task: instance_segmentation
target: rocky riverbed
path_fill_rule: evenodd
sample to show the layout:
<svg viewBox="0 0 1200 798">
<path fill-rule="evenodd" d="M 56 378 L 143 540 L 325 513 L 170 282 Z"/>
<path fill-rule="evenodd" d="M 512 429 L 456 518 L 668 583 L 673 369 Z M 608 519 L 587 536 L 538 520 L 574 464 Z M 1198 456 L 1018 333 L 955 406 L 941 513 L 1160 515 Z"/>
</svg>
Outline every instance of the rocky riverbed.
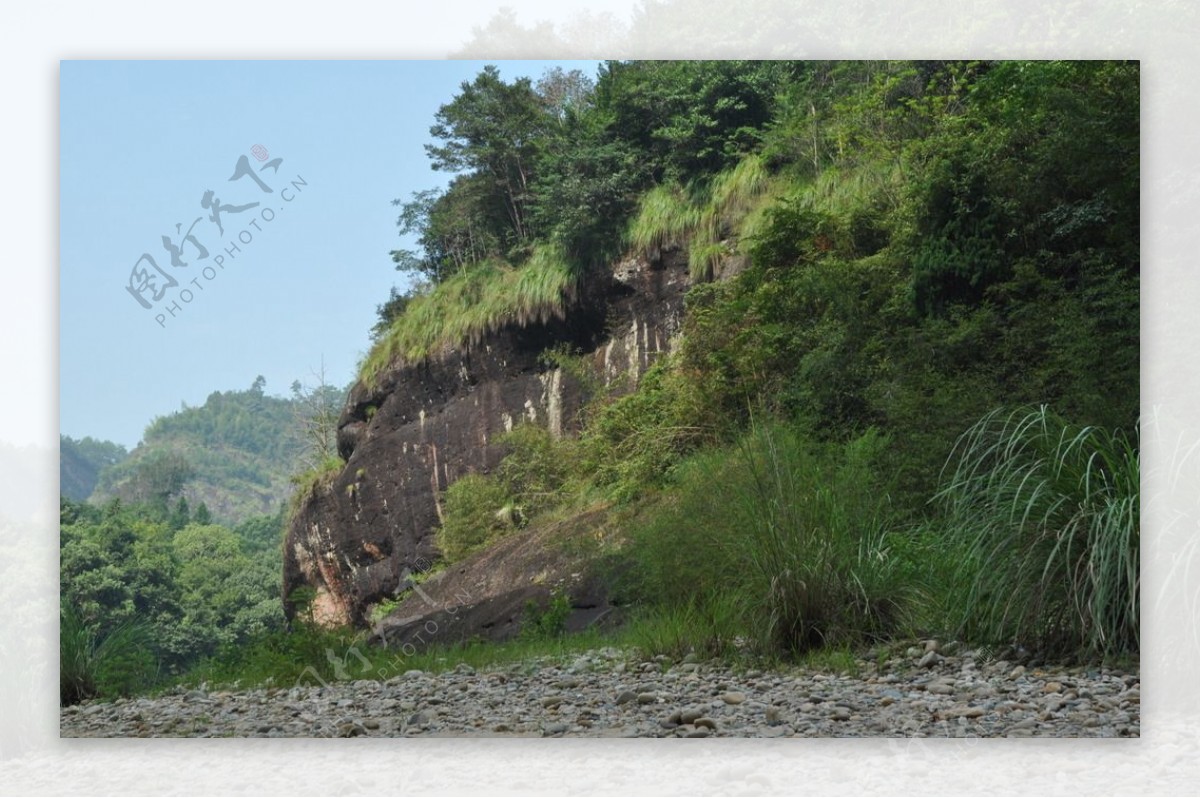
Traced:
<svg viewBox="0 0 1200 798">
<path fill-rule="evenodd" d="M 652 737 L 1132 737 L 1140 736 L 1140 680 L 1138 674 L 1097 667 L 1038 667 L 984 657 L 928 641 L 905 651 L 856 661 L 855 675 L 798 669 L 774 671 L 744 670 L 722 662 L 643 660 L 619 649 L 599 649 L 560 661 L 538 660 L 477 671 L 466 665 L 439 674 L 410 670 L 386 680 L 362 680 L 240 690 L 181 689 L 159 697 L 83 703 L 60 711 L 60 734 L 64 737 L 396 737 L 427 736 Z"/>
</svg>

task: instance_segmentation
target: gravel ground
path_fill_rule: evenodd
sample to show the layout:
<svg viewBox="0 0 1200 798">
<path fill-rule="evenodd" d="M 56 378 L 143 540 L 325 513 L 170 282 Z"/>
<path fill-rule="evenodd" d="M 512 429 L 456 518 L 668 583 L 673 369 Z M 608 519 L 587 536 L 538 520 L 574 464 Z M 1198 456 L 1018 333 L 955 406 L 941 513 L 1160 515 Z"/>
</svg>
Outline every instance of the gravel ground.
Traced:
<svg viewBox="0 0 1200 798">
<path fill-rule="evenodd" d="M 932 640 L 883 661 L 859 660 L 856 676 L 796 670 L 776 671 L 741 670 L 716 662 L 631 659 L 629 652 L 602 648 L 559 662 L 540 660 L 476 671 L 465 664 L 441 675 L 412 670 L 385 681 L 364 680 L 231 691 L 183 690 L 153 698 L 84 703 L 60 710 L 61 737 L 407 737 L 411 736 L 708 737 L 1140 737 L 1140 680 L 1138 674 L 1102 668 L 1030 667 L 942 648 Z"/>
</svg>

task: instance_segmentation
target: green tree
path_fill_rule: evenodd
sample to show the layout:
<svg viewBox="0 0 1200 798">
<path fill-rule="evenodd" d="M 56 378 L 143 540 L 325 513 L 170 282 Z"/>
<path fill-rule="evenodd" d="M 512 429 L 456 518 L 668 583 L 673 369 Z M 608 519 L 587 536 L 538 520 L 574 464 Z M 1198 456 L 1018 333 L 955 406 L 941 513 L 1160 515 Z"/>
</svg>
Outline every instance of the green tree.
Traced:
<svg viewBox="0 0 1200 798">
<path fill-rule="evenodd" d="M 292 434 L 300 453 L 300 461 L 305 470 L 315 469 L 337 455 L 337 424 L 345 398 L 345 392 L 327 383 L 323 362 L 321 367 L 313 373 L 315 384 L 310 386 L 303 385 L 298 380 L 293 382 L 293 417 Z"/>
<path fill-rule="evenodd" d="M 174 554 L 179 563 L 178 588 L 183 614 L 180 624 L 183 631 L 181 643 L 187 646 L 189 658 L 215 653 L 219 646 L 246 642 L 254 636 L 281 625 L 282 613 L 279 598 L 278 575 L 246 556 L 237 535 L 224 527 L 192 524 L 176 534 L 173 543 Z"/>
<path fill-rule="evenodd" d="M 444 143 L 425 145 L 434 169 L 453 173 L 472 172 L 487 180 L 490 193 L 501 199 L 507 216 L 510 244 L 524 243 L 532 234 L 528 212 L 530 186 L 540 140 L 547 132 L 550 120 L 528 78 L 521 78 L 510 84 L 504 82 L 495 66 L 488 64 L 472 83 L 464 82 L 458 95 L 450 103 L 439 107 L 430 135 Z"/>
<path fill-rule="evenodd" d="M 562 124 L 585 113 L 593 107 L 595 82 L 580 70 L 576 69 L 567 71 L 558 66 L 545 71 L 536 83 L 535 90 L 543 108 L 552 118 Z"/>
<path fill-rule="evenodd" d="M 757 148 L 763 127 L 771 120 L 774 97 L 781 79 L 794 68 L 789 62 L 749 61 L 638 61 L 605 63 L 596 86 L 596 106 L 612 136 L 629 142 L 648 156 L 647 160 L 656 180 L 675 180 L 684 183 L 734 164 L 738 156 Z"/>
<path fill-rule="evenodd" d="M 186 498 L 182 496 L 180 496 L 175 506 L 172 510 L 168 518 L 168 524 L 172 530 L 178 530 L 188 525 L 191 520 L 191 513 Z"/>
<path fill-rule="evenodd" d="M 60 536 L 60 588 L 62 599 L 77 608 L 83 621 L 102 635 L 119 625 L 136 621 L 167 625 L 179 617 L 174 586 L 176 565 L 171 553 L 171 531 L 164 523 L 150 519 L 146 508 L 127 507 L 115 502 L 108 506 L 100 521 L 80 520 L 62 526 Z"/>
<path fill-rule="evenodd" d="M 505 218 L 505 212 L 494 191 L 493 179 L 487 175 L 473 173 L 455 176 L 446 190 L 431 190 L 415 192 L 409 202 L 392 201 L 403 208 L 397 222 L 401 235 L 416 234 L 422 250 L 420 254 L 404 249 L 392 251 L 391 255 L 398 271 L 415 273 L 421 279 L 435 284 L 444 280 L 469 264 L 500 254 Z"/>
</svg>

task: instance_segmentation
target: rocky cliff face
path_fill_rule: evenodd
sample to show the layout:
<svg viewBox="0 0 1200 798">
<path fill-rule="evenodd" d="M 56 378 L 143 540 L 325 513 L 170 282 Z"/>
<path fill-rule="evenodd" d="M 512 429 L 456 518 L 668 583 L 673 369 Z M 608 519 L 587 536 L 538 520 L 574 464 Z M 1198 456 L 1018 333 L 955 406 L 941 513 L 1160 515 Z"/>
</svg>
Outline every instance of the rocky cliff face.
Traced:
<svg viewBox="0 0 1200 798">
<path fill-rule="evenodd" d="M 547 349 L 566 344 L 587 354 L 606 383 L 633 385 L 660 354 L 668 351 L 679 328 L 688 278 L 685 254 L 672 250 L 657 258 L 625 260 L 581 287 L 579 300 L 563 320 L 524 328 L 505 328 L 476 345 L 445 351 L 423 363 L 397 366 L 383 374 L 374 387 L 360 383 L 352 391 L 339 422 L 338 447 L 346 466 L 336 477 L 303 498 L 285 539 L 283 592 L 289 617 L 294 609 L 286 599 L 299 587 L 315 588 L 314 614 L 319 622 L 364 624 L 367 607 L 393 594 L 410 573 L 427 569 L 439 556 L 432 536 L 441 516 L 440 495 L 454 480 L 468 473 L 488 473 L 505 453 L 495 439 L 523 420 L 544 424 L 556 435 L 572 432 L 581 403 L 581 385 L 540 357 Z"/>
</svg>

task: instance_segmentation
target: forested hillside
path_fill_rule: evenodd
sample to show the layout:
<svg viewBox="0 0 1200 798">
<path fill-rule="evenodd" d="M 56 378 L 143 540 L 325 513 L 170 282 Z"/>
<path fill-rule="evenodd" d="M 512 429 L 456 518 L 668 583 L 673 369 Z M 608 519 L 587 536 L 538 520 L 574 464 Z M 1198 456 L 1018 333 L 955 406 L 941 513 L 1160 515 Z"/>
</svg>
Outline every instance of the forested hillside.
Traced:
<svg viewBox="0 0 1200 798">
<path fill-rule="evenodd" d="M 383 619 L 444 565 L 484 568 L 483 553 L 522 533 L 587 562 L 628 622 L 610 639 L 655 654 L 781 662 L 829 648 L 855 648 L 934 636 L 1034 652 L 1041 661 L 1136 658 L 1139 650 L 1139 66 L 1136 62 L 992 61 L 608 61 L 595 76 L 558 70 L 508 83 L 490 66 L 448 99 L 431 122 L 430 164 L 452 176 L 446 189 L 415 190 L 397 202 L 399 231 L 416 235 L 420 248 L 391 255 L 412 286 L 381 298 L 373 342 L 341 420 L 347 437 L 384 443 L 404 425 L 426 426 L 424 404 L 388 414 L 374 398 L 423 394 L 396 375 L 430 374 L 454 352 L 485 361 L 497 336 L 535 329 L 544 338 L 581 313 L 624 262 L 644 264 L 648 273 L 688 264 L 679 332 L 643 375 L 615 379 L 567 340 L 549 341 L 538 354 L 542 377 L 567 375 L 584 398 L 578 416 L 553 428 L 538 414 L 507 416 L 504 460 L 440 487 L 447 465 L 434 448 L 431 476 L 400 473 L 396 451 L 346 465 L 328 422 L 298 467 L 288 403 L 261 390 L 212 394 L 205 406 L 155 421 L 138 450 L 103 472 L 96 497 L 123 499 L 102 509 L 63 505 L 63 620 L 97 645 L 138 619 L 155 627 L 146 668 L 194 668 L 191 678 L 296 679 L 307 667 L 333 680 L 330 640 L 367 647 L 354 630 L 314 630 L 315 584 L 285 596 L 297 630 L 280 633 L 282 613 L 265 598 L 278 585 L 280 517 L 220 529 L 209 522 L 274 512 L 289 472 L 305 471 L 295 508 L 324 503 L 356 522 L 370 485 L 390 485 L 406 503 L 418 490 L 435 492 L 439 562 L 393 572 L 405 540 L 353 541 L 352 552 L 312 565 L 332 583 L 371 582 L 371 618 Z M 559 640 L 571 599 L 545 586 L 544 604 L 532 607 L 522 640 Z M 378 520 L 409 507 L 381 502 Z M 108 692 L 133 689 L 111 676 Z"/>
<path fill-rule="evenodd" d="M 180 411 L 154 419 L 146 428 L 141 443 L 126 457 L 104 467 L 92 498 L 99 504 L 117 497 L 128 503 L 176 503 L 180 498 L 195 508 L 203 504 L 214 518 L 235 524 L 252 516 L 277 512 L 292 491 L 290 476 L 299 470 L 313 433 L 331 436 L 345 392 L 323 383 L 311 388 L 295 382 L 290 399 L 264 393 L 265 381 L 261 377 L 246 391 L 214 391 L 200 407 L 183 407 Z"/>
<path fill-rule="evenodd" d="M 281 542 L 285 507 L 294 475 L 333 451 L 336 417 L 345 395 L 318 376 L 316 386 L 294 383 L 290 399 L 265 395 L 265 381 L 260 376 L 247 391 L 213 392 L 201 407 L 187 407 L 152 421 L 132 454 L 113 443 L 62 438 L 63 483 L 60 512 L 60 588 L 62 616 L 61 696 L 65 703 L 96 695 L 129 694 L 169 681 L 202 661 L 281 632 L 284 620 L 280 602 Z"/>
<path fill-rule="evenodd" d="M 118 464 L 129 455 L 124 446 L 108 441 L 98 441 L 90 437 L 85 437 L 81 440 L 74 440 L 70 436 L 60 435 L 60 494 L 76 501 L 86 500 L 93 492 L 99 480 L 100 473 L 104 468 Z"/>
<path fill-rule="evenodd" d="M 279 543 L 282 515 L 252 517 L 232 529 L 214 524 L 204 508 L 191 514 L 184 503 L 168 509 L 152 504 L 126 505 L 116 499 L 101 508 L 62 498 L 60 546 L 61 641 L 61 698 L 65 704 L 98 694 L 128 694 L 158 685 L 201 660 L 231 647 L 247 644 L 283 627 L 283 617 L 279 602 Z"/>
<path fill-rule="evenodd" d="M 610 555 L 632 562 L 628 599 L 677 624 L 687 617 L 686 647 L 722 649 L 747 636 L 761 652 L 784 652 L 933 628 L 1079 655 L 1137 650 L 1138 496 L 1139 68 L 1131 62 L 608 62 L 596 77 L 556 72 L 507 84 L 489 67 L 438 111 L 427 151 L 434 167 L 456 175 L 446 191 L 418 192 L 402 204 L 401 229 L 419 233 L 422 251 L 393 253 L 398 266 L 425 279 L 418 289 L 382 305 L 377 345 L 363 365 L 364 381 L 498 331 L 572 314 L 579 286 L 623 254 L 657 261 L 670 252 L 686 252 L 693 282 L 680 342 L 631 394 L 599 396 L 589 407 L 579 437 L 533 443 L 524 432 L 499 470 L 451 485 L 439 534 L 443 552 L 464 556 L 509 528 L 493 519 L 498 506 L 559 517 L 596 500 L 637 511 Z"/>
</svg>

